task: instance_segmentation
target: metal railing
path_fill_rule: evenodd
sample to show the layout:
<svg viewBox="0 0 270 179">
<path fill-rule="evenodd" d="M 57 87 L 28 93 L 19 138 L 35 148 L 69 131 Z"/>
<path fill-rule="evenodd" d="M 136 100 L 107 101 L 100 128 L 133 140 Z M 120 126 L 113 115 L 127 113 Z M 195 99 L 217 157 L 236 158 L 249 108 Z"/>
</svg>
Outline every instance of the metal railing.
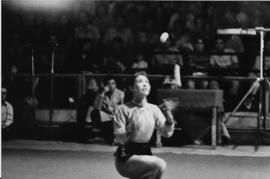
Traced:
<svg viewBox="0 0 270 179">
<path fill-rule="evenodd" d="M 68 109 L 77 110 L 78 106 L 78 102 L 85 94 L 87 87 L 87 80 L 91 78 L 98 79 L 101 83 L 108 76 L 114 77 L 118 83 L 118 87 L 124 91 L 128 88 L 127 84 L 128 79 L 132 77 L 132 74 L 96 74 L 82 73 L 80 74 L 35 74 L 34 78 L 29 74 L 3 75 L 3 80 L 6 81 L 7 87 L 11 86 L 16 89 L 11 89 L 11 93 L 8 94 L 8 99 L 12 99 L 12 103 L 14 101 L 13 94 L 20 93 L 21 90 L 26 91 L 26 92 L 21 93 L 17 100 L 21 100 L 27 97 L 32 97 L 38 100 L 38 105 L 33 105 L 35 111 L 43 109 L 49 110 L 49 119 L 42 121 L 47 121 L 51 125 L 53 125 L 53 111 L 56 109 Z M 252 82 L 257 79 L 253 77 L 235 76 L 226 76 L 222 77 L 210 76 L 191 76 L 185 75 L 181 77 L 183 81 L 190 79 L 195 81 L 206 80 L 229 81 L 236 80 L 242 82 Z M 166 75 L 152 75 L 148 75 L 151 82 L 152 88 L 153 94 L 156 88 L 160 88 L 164 79 Z M 246 91 L 247 91 L 249 86 L 247 84 Z M 12 83 L 17 83 L 19 84 L 9 84 Z"/>
</svg>

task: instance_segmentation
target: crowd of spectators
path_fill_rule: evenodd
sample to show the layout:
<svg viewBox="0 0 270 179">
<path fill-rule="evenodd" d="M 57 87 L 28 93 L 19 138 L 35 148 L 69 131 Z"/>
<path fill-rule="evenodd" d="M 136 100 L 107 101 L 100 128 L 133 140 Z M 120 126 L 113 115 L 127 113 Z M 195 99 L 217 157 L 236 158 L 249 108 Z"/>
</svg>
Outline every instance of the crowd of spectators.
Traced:
<svg viewBox="0 0 270 179">
<path fill-rule="evenodd" d="M 3 10 L 2 30 L 3 36 L 3 72 L 9 71 L 13 65 L 21 72 L 31 73 L 31 57 L 35 59 L 35 73 L 50 73 L 52 64 L 52 53 L 54 53 L 54 73 L 79 73 L 83 71 L 90 71 L 96 73 L 131 73 L 138 68 L 144 68 L 151 73 L 160 73 L 158 59 L 153 59 L 153 53 L 163 53 L 167 51 L 182 54 L 182 59 L 164 60 L 165 56 L 161 58 L 162 63 L 176 62 L 187 68 L 189 63 L 188 53 L 194 52 L 196 42 L 200 37 L 205 42 L 205 52 L 214 52 L 217 37 L 216 28 L 250 28 L 265 25 L 269 22 L 269 3 L 265 2 L 171 2 L 142 2 L 108 1 L 96 2 L 80 1 L 69 10 L 57 12 L 37 12 L 33 10 L 18 8 L 14 10 L 4 3 Z M 243 37 L 227 35 L 222 37 L 227 48 L 231 48 L 235 52 L 242 53 L 250 49 L 258 49 L 246 42 L 247 40 Z M 159 41 L 160 34 L 165 31 L 169 32 L 171 41 L 166 47 Z M 240 65 L 249 63 L 239 61 Z"/>
</svg>

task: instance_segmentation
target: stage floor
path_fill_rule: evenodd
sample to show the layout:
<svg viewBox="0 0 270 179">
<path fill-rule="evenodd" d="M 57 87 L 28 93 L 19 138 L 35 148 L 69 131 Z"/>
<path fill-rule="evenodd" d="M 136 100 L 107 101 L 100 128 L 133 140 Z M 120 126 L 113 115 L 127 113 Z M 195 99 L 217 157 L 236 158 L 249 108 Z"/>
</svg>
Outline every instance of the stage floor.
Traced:
<svg viewBox="0 0 270 179">
<path fill-rule="evenodd" d="M 119 175 L 115 169 L 114 164 L 113 151 L 91 151 L 49 150 L 10 149 L 4 149 L 2 152 L 2 178 L 7 179 L 119 179 L 124 178 Z M 168 167 L 164 175 L 164 179 L 230 179 L 262 179 L 270 178 L 270 157 L 231 156 L 187 154 L 182 154 L 163 152 L 154 154 L 166 160 Z"/>
</svg>

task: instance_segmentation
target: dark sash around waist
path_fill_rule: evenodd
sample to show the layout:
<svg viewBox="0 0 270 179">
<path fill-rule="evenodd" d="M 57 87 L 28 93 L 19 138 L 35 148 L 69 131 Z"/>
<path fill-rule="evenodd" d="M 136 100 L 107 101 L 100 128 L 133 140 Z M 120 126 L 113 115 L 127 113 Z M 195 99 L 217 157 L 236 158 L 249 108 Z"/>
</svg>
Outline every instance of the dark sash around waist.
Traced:
<svg viewBox="0 0 270 179">
<path fill-rule="evenodd" d="M 125 161 L 129 159 L 132 155 L 152 155 L 151 147 L 149 143 L 127 143 L 129 144 L 121 145 L 119 146 L 116 151 L 114 155 L 117 156 L 120 161 Z"/>
</svg>

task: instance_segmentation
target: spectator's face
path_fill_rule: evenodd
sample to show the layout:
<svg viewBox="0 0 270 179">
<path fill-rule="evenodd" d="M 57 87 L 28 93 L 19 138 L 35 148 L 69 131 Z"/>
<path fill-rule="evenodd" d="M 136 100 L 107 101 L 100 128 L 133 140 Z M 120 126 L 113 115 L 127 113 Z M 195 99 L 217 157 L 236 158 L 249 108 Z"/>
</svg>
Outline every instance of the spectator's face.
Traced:
<svg viewBox="0 0 270 179">
<path fill-rule="evenodd" d="M 6 100 L 7 93 L 7 89 L 6 88 L 2 88 L 1 93 L 2 97 L 1 95 L 2 99 L 2 102 Z"/>
<path fill-rule="evenodd" d="M 12 75 L 13 74 L 16 74 L 18 72 L 18 68 L 14 65 L 13 65 L 10 70 L 11 70 Z"/>
<path fill-rule="evenodd" d="M 107 85 L 110 91 L 114 91 L 116 88 L 116 81 L 114 79 L 110 79 L 107 83 Z"/>
<path fill-rule="evenodd" d="M 217 39 L 216 44 L 216 50 L 220 52 L 222 52 L 224 49 L 224 41 L 221 39 Z"/>
<path fill-rule="evenodd" d="M 204 50 L 204 46 L 205 48 L 204 42 L 200 39 L 198 39 L 195 45 L 195 51 L 199 52 L 203 52 Z"/>
<path fill-rule="evenodd" d="M 148 96 L 150 92 L 151 87 L 149 81 L 147 77 L 143 75 L 138 75 L 135 79 L 133 87 L 133 92 L 135 97 L 136 96 L 142 98 Z"/>
</svg>

